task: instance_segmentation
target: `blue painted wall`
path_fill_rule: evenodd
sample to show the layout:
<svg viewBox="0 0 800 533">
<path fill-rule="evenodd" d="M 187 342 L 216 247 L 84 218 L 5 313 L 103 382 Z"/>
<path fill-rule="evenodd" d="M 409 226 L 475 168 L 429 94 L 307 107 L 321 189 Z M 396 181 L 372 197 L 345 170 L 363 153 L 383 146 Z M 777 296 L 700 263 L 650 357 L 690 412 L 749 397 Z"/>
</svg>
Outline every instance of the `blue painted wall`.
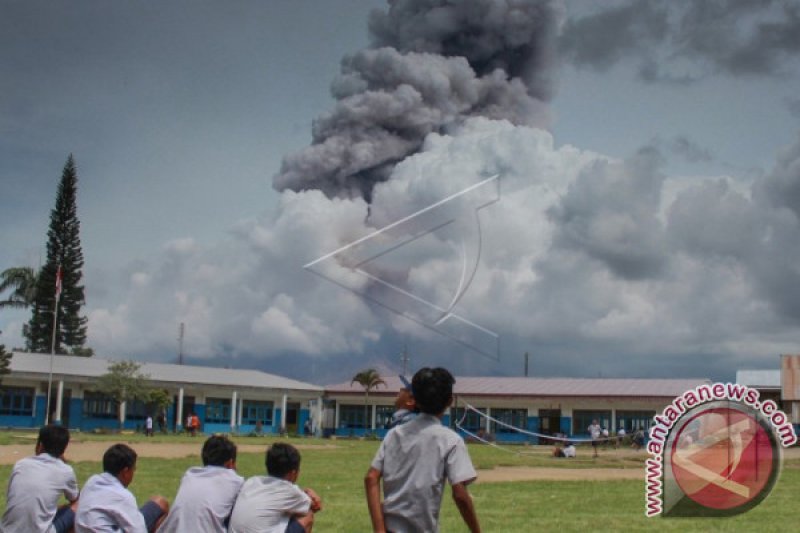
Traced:
<svg viewBox="0 0 800 533">
<path fill-rule="evenodd" d="M 560 432 L 565 434 L 570 437 L 572 437 L 571 431 L 572 427 L 572 417 L 566 417 L 562 416 L 560 424 Z"/>
</svg>

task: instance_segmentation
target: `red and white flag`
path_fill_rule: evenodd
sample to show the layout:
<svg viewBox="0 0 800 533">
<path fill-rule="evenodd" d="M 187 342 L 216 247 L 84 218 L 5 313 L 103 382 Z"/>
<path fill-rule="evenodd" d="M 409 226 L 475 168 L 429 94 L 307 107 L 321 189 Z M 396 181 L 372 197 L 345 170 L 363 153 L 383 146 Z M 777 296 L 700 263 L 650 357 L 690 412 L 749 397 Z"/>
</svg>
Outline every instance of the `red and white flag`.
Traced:
<svg viewBox="0 0 800 533">
<path fill-rule="evenodd" d="M 62 272 L 61 267 L 59 264 L 56 275 L 55 290 L 55 296 L 57 302 L 60 299 L 60 295 L 62 291 Z"/>
</svg>

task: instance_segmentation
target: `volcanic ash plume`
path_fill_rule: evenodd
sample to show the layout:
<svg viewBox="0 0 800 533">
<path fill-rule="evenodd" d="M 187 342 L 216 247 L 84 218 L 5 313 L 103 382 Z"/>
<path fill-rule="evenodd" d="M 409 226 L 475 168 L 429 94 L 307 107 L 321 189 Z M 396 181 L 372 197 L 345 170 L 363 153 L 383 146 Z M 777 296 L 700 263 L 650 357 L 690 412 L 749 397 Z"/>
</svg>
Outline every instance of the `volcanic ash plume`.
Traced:
<svg viewBox="0 0 800 533">
<path fill-rule="evenodd" d="M 332 93 L 337 102 L 334 110 L 318 118 L 313 124 L 312 144 L 301 152 L 285 157 L 272 185 L 278 190 L 320 189 L 329 197 L 361 197 L 371 203 L 373 186 L 388 179 L 395 165 L 421 148 L 425 136 L 431 133 L 445 133 L 468 118 L 477 116 L 507 120 L 516 125 L 547 126 L 548 118 L 545 102 L 550 93 L 548 70 L 552 40 L 559 11 L 551 0 L 398 0 L 391 2 L 388 12 L 373 12 L 370 23 L 372 47 L 342 59 L 341 75 L 332 83 Z"/>
</svg>

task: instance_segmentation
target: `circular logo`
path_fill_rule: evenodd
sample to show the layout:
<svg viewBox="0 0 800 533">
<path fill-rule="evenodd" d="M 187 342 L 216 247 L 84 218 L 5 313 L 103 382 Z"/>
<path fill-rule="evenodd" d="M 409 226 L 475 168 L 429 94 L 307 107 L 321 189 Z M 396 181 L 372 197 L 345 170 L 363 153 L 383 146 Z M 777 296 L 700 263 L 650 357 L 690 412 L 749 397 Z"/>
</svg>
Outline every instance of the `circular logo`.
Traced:
<svg viewBox="0 0 800 533">
<path fill-rule="evenodd" d="M 668 443 L 669 458 L 673 480 L 681 492 L 692 504 L 683 505 L 685 511 L 695 510 L 686 514 L 705 515 L 730 515 L 745 512 L 759 503 L 767 496 L 775 484 L 780 468 L 780 449 L 769 423 L 756 411 L 744 405 L 724 401 L 723 405 L 708 404 L 697 408 L 684 415 L 673 430 Z"/>
</svg>

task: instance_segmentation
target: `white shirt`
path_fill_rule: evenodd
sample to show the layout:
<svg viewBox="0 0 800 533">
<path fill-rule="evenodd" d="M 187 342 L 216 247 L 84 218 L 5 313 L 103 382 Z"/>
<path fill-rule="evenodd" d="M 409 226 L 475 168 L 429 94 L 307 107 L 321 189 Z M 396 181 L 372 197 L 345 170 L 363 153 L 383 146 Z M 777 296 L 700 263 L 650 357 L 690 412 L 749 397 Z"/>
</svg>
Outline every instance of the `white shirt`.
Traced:
<svg viewBox="0 0 800 533">
<path fill-rule="evenodd" d="M 591 424 L 587 429 L 590 434 L 592 439 L 597 440 L 595 439 L 599 439 L 601 431 L 601 428 L 599 424 Z"/>
<path fill-rule="evenodd" d="M 290 519 L 292 515 L 309 513 L 312 499 L 295 484 L 286 480 L 270 476 L 256 476 L 247 480 L 241 488 L 232 513 L 228 531 L 232 533 L 284 533 Z"/>
<path fill-rule="evenodd" d="M 166 519 L 159 529 L 159 533 L 180 533 L 185 532 L 226 533 L 225 521 L 230 515 L 244 479 L 233 470 L 220 466 L 190 467 L 183 476 L 174 502 Z"/>
<path fill-rule="evenodd" d="M 117 478 L 109 473 L 104 473 L 91 476 L 81 492 L 75 520 L 75 533 L 147 533 L 144 517 L 139 510 L 134 496 Z"/>
<path fill-rule="evenodd" d="M 571 457 L 576 457 L 576 449 L 574 445 L 570 445 L 568 446 L 567 446 L 563 449 L 564 457 L 568 458 Z"/>
<path fill-rule="evenodd" d="M 52 522 L 57 511 L 59 499 L 63 494 L 69 502 L 77 499 L 79 492 L 74 470 L 60 459 L 44 453 L 19 460 L 13 468 L 8 483 L 6 510 L 0 524 L 0 531 L 11 532 L 50 532 Z"/>
<path fill-rule="evenodd" d="M 472 482 L 477 476 L 463 440 L 457 433 L 442 425 L 438 417 L 421 413 L 414 419 L 389 431 L 381 444 L 371 466 L 380 471 L 383 479 L 384 501 L 383 506 L 386 528 L 396 533 L 417 532 L 438 532 L 438 520 L 445 480 L 452 484 Z"/>
</svg>

